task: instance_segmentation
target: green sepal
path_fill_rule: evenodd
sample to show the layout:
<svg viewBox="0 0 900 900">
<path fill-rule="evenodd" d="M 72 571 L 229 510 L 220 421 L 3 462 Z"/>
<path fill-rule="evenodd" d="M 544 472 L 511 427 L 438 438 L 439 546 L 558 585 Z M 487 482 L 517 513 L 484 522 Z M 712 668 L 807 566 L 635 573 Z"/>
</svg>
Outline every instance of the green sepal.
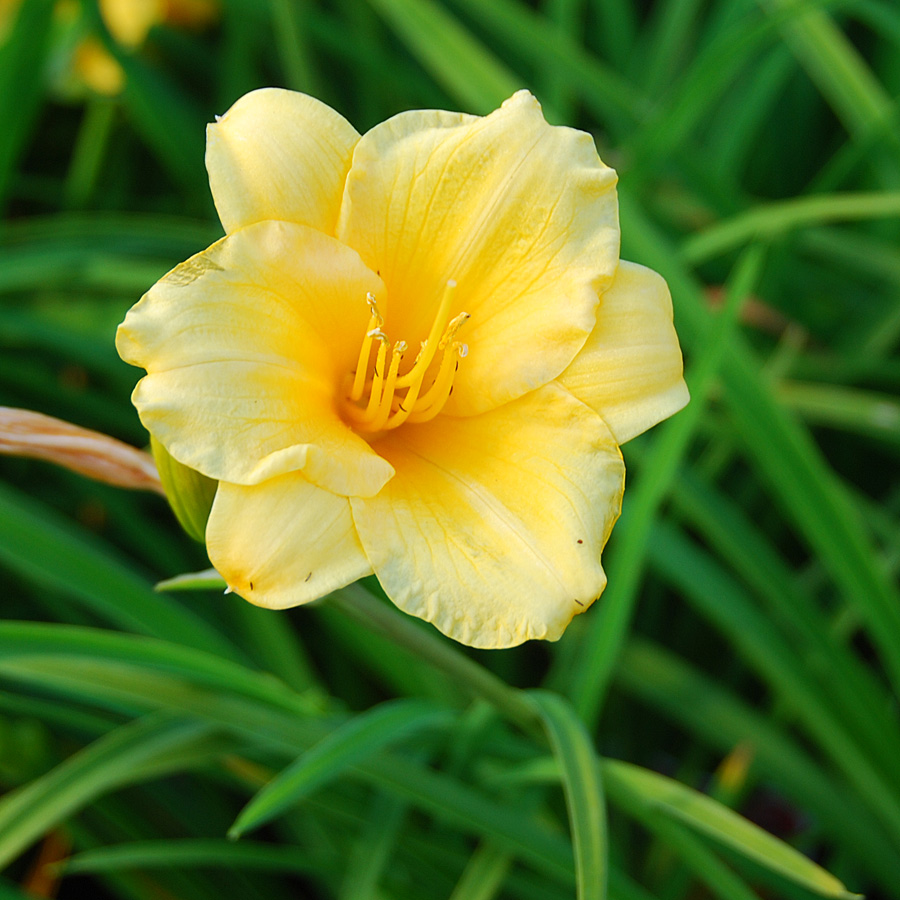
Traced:
<svg viewBox="0 0 900 900">
<path fill-rule="evenodd" d="M 202 544 L 205 540 L 205 530 L 218 482 L 175 460 L 162 445 L 151 435 L 150 446 L 168 501 L 177 519 L 187 534 Z"/>
</svg>

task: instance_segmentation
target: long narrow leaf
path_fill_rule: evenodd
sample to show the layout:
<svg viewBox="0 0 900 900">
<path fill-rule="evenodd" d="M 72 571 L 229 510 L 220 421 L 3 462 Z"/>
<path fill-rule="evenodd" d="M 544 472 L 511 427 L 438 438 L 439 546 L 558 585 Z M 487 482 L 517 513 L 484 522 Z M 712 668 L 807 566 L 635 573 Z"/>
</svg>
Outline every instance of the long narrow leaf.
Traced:
<svg viewBox="0 0 900 900">
<path fill-rule="evenodd" d="M 760 367 L 745 342 L 736 340 L 722 370 L 731 414 L 757 466 L 773 488 L 773 497 L 792 519 L 845 594 L 871 627 L 871 637 L 877 646 L 896 689 L 900 687 L 900 591 L 881 569 L 865 530 L 846 491 L 807 431 L 774 399 L 773 392 L 760 375 Z M 668 279 L 677 303 L 683 333 L 696 342 L 708 337 L 710 327 L 703 292 L 676 254 L 625 193 L 622 197 L 623 217 L 628 217 L 631 240 L 641 246 L 641 259 L 657 267 Z"/>
<path fill-rule="evenodd" d="M 662 775 L 625 762 L 608 760 L 604 763 L 604 773 L 610 789 L 620 801 L 641 803 L 655 812 L 681 821 L 697 831 L 722 843 L 744 856 L 823 896 L 849 899 L 857 896 L 847 891 L 842 883 L 803 855 L 713 799 Z"/>
<path fill-rule="evenodd" d="M 698 264 L 751 241 L 774 238 L 807 225 L 834 222 L 896 217 L 900 215 L 900 192 L 873 192 L 865 193 L 803 197 L 759 206 L 690 237 L 684 244 L 684 257 L 689 263 Z"/>
<path fill-rule="evenodd" d="M 858 795 L 822 766 L 774 723 L 723 688 L 661 648 L 634 640 L 623 655 L 617 682 L 632 697 L 647 704 L 653 711 L 677 722 L 697 738 L 722 753 L 728 753 L 739 744 L 748 747 L 753 755 L 753 771 L 768 783 L 773 783 L 789 798 L 816 817 L 825 831 L 844 843 L 864 867 L 887 888 L 893 888 L 900 865 L 900 851 L 890 842 L 882 825 L 861 802 Z"/>
<path fill-rule="evenodd" d="M 388 702 L 355 716 L 305 753 L 262 788 L 242 810 L 229 831 L 229 836 L 235 838 L 266 823 L 309 794 L 342 774 L 345 770 L 382 750 L 419 732 L 447 725 L 453 720 L 449 713 L 425 702 L 414 700 L 398 700 Z"/>
<path fill-rule="evenodd" d="M 48 773 L 0 799 L 0 867 L 5 866 L 42 834 L 103 792 L 132 782 L 137 767 L 174 748 L 189 748 L 209 735 L 212 728 L 206 724 L 175 719 L 167 715 L 152 716 L 112 732 L 67 760 Z"/>
<path fill-rule="evenodd" d="M 49 35 L 54 4 L 53 0 L 32 0 L 10 7 L 14 23 L 11 32 L 2 39 L 0 49 L 0 121 L 5 122 L 0 132 L 0 208 L 5 207 L 13 171 L 39 109 L 45 83 L 43 70 L 49 48 Z"/>
<path fill-rule="evenodd" d="M 885 140 L 882 147 L 891 153 L 880 168 L 887 186 L 897 187 L 897 164 L 900 159 L 900 141 L 896 133 L 897 106 L 849 38 L 842 33 L 824 10 L 798 0 L 759 0 L 762 7 L 776 14 L 787 10 L 794 15 L 783 24 L 787 39 L 801 62 L 848 129 L 859 138 L 868 139 L 874 134 Z"/>
<path fill-rule="evenodd" d="M 740 309 L 759 278 L 763 255 L 759 248 L 750 248 L 736 265 L 728 284 L 725 306 L 712 329 L 702 354 L 686 374 L 691 393 L 691 402 L 674 421 L 666 424 L 657 439 L 620 528 L 610 571 L 610 587 L 597 614 L 593 619 L 571 682 L 573 702 L 585 721 L 592 722 L 596 720 L 633 612 L 647 551 L 649 535 L 658 510 L 677 475 L 678 468 L 702 419 L 710 390 L 737 332 Z"/>
<path fill-rule="evenodd" d="M 288 755 L 306 749 L 324 737 L 328 729 L 320 714 L 301 697 L 272 680 L 224 660 L 155 641 L 103 634 L 86 629 L 0 623 L 0 675 L 21 683 L 36 684 L 53 693 L 76 697 L 118 710 L 126 701 L 140 709 L 169 708 L 211 721 L 246 738 L 255 738 L 261 746 Z M 352 774 L 478 837 L 493 839 L 562 883 L 573 883 L 571 844 L 562 837 L 528 817 L 453 778 L 407 760 L 382 754 L 361 764 Z M 174 676 L 172 669 L 188 678 L 187 682 Z M 197 690 L 206 685 L 215 690 Z"/>
<path fill-rule="evenodd" d="M 889 829 L 895 843 L 900 847 L 900 803 L 886 776 L 882 774 L 872 758 L 861 749 L 858 739 L 842 718 L 823 701 L 815 679 L 809 671 L 799 664 L 791 646 L 774 633 L 766 617 L 760 614 L 728 573 L 673 526 L 661 522 L 656 524 L 651 543 L 651 556 L 654 567 L 682 592 L 700 612 L 725 633 L 734 646 L 772 685 L 778 697 L 788 704 L 791 711 L 835 762 Z"/>
<path fill-rule="evenodd" d="M 559 764 L 559 769 L 567 804 L 574 848 L 578 900 L 603 900 L 606 896 L 608 873 L 605 803 L 597 756 L 586 730 L 571 705 L 560 696 L 546 691 L 533 691 L 528 696 L 538 709 L 553 752 Z"/>
<path fill-rule="evenodd" d="M 241 654 L 223 635 L 198 616 L 169 599 L 154 594 L 140 577 L 130 570 L 109 551 L 55 514 L 8 487 L 0 484 L 0 560 L 41 584 L 48 584 L 75 598 L 121 628 L 168 639 L 233 658 L 240 658 Z"/>
<path fill-rule="evenodd" d="M 227 867 L 300 874 L 321 869 L 316 860 L 297 852 L 296 848 L 249 841 L 235 842 L 212 839 L 180 839 L 136 841 L 91 849 L 76 854 L 64 862 L 65 875 L 92 874 L 125 870 L 182 867 L 187 869 Z"/>
<path fill-rule="evenodd" d="M 386 20 L 408 46 L 410 50 L 446 89 L 470 111 L 484 114 L 494 109 L 522 85 L 518 77 L 511 72 L 483 45 L 474 38 L 457 19 L 432 0 L 368 0 L 371 4 Z"/>
<path fill-rule="evenodd" d="M 449 900 L 492 900 L 496 897 L 509 870 L 512 860 L 511 855 L 493 844 L 483 844 L 475 852 L 455 888 Z"/>
</svg>

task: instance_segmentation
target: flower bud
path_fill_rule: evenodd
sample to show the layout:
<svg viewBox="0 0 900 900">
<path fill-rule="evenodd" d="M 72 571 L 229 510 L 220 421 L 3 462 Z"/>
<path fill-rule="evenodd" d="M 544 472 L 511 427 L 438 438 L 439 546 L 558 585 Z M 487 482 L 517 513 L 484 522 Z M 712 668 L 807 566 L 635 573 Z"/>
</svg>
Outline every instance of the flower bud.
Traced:
<svg viewBox="0 0 900 900">
<path fill-rule="evenodd" d="M 175 460 L 162 445 L 151 435 L 150 446 L 167 499 L 175 515 L 185 532 L 197 541 L 204 542 L 206 525 L 218 484 L 218 482 Z"/>
</svg>

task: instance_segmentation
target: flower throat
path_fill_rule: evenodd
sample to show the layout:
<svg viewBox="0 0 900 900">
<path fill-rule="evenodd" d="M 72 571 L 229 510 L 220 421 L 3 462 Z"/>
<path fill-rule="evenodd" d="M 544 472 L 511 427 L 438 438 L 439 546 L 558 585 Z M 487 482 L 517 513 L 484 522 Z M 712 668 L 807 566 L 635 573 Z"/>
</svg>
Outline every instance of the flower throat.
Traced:
<svg viewBox="0 0 900 900">
<path fill-rule="evenodd" d="M 367 294 L 370 317 L 351 384 L 343 403 L 343 414 L 355 430 L 366 432 L 377 432 L 396 428 L 405 422 L 420 423 L 430 420 L 441 411 L 450 395 L 460 359 L 468 354 L 468 346 L 454 340 L 456 333 L 470 316 L 465 311 L 450 319 L 450 312 L 456 281 L 449 280 L 427 339 L 422 343 L 411 368 L 401 375 L 400 371 L 408 345 L 402 339 L 392 345 L 383 330 L 384 322 L 372 293 Z M 377 341 L 378 346 L 371 368 L 372 348 Z M 429 385 L 424 384 L 429 371 L 433 374 Z"/>
</svg>

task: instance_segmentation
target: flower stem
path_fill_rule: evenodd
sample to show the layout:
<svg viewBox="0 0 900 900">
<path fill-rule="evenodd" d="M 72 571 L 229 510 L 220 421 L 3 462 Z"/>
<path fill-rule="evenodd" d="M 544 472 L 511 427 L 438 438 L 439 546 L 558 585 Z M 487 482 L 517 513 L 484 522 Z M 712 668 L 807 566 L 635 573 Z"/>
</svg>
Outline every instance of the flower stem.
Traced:
<svg viewBox="0 0 900 900">
<path fill-rule="evenodd" d="M 504 716 L 529 732 L 542 731 L 536 711 L 524 693 L 508 685 L 488 670 L 436 636 L 428 633 L 395 610 L 389 607 L 361 585 L 355 584 L 333 594 L 330 602 L 356 621 L 410 650 L 451 677 L 472 695 L 483 699 L 493 706 Z"/>
</svg>

